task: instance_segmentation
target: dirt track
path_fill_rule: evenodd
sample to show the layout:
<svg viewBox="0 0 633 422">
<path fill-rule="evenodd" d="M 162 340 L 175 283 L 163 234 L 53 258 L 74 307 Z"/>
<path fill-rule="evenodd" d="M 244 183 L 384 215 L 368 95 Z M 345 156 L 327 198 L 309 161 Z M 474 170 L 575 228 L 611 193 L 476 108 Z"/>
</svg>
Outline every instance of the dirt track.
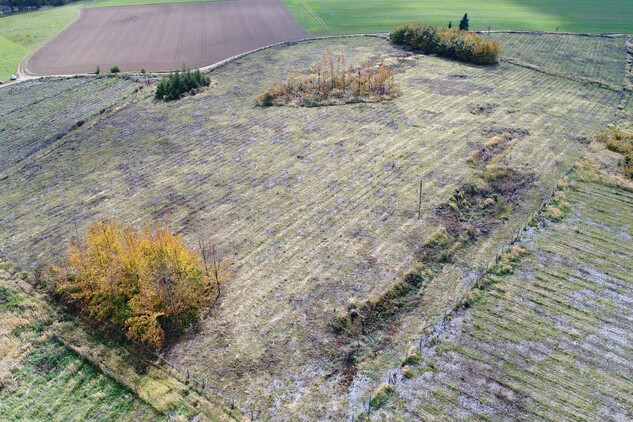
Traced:
<svg viewBox="0 0 633 422">
<path fill-rule="evenodd" d="M 167 4 L 83 9 L 77 21 L 34 54 L 28 64 L 29 71 L 41 75 L 49 75 L 93 72 L 98 65 L 102 72 L 107 72 L 112 65 L 118 65 L 122 71 L 163 71 L 176 69 L 186 65 L 193 68 L 209 65 L 240 53 L 273 43 L 298 39 L 308 35 L 280 0 L 234 0 L 220 2 Z"/>
</svg>

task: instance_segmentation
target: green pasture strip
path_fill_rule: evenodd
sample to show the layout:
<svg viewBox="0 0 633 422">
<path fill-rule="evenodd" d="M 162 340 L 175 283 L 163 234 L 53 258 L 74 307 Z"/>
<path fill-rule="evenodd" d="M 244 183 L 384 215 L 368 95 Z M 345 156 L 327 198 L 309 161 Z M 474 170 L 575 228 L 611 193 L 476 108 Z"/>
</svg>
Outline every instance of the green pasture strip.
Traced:
<svg viewBox="0 0 633 422">
<path fill-rule="evenodd" d="M 330 34 L 376 32 L 389 32 L 396 25 L 408 22 L 422 22 L 434 25 L 448 25 L 450 20 L 455 27 L 466 11 L 470 19 L 470 29 L 504 29 L 550 31 L 588 32 L 598 33 L 607 32 L 633 32 L 633 3 L 628 0 L 609 0 L 602 2 L 587 0 L 576 1 L 570 0 L 559 0 L 555 1 L 541 0 L 526 1 L 498 0 L 494 1 L 478 0 L 473 1 L 457 0 L 449 0 L 440 2 L 429 0 L 404 0 L 392 1 L 370 0 L 283 0 L 300 23 L 312 34 Z M 318 24 L 320 19 L 325 25 Z"/>
<path fill-rule="evenodd" d="M 4 80 L 6 82 L 12 74 L 14 74 L 17 68 L 17 64 L 28 51 L 25 47 L 21 46 L 2 36 L 0 36 L 0 80 Z"/>
<path fill-rule="evenodd" d="M 55 340 L 51 340 L 34 349 L 24 365 L 15 375 L 19 382 L 0 391 L 0 413 L 5 421 L 58 421 L 81 420 L 119 421 L 127 420 L 146 421 L 166 420 L 145 403 L 137 398 L 134 393 L 101 372 L 90 363 Z"/>
</svg>

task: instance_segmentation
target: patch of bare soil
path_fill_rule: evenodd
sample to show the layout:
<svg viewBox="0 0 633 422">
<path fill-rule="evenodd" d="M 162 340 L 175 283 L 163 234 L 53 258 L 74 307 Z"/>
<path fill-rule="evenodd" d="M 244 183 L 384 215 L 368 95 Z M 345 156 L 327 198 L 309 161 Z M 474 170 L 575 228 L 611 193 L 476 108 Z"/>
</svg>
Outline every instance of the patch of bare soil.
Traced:
<svg viewBox="0 0 633 422">
<path fill-rule="evenodd" d="M 103 73 L 116 64 L 122 71 L 169 71 L 186 66 L 196 68 L 212 64 L 233 56 L 274 43 L 294 40 L 306 37 L 307 33 L 280 0 L 235 0 L 229 1 L 113 7 L 83 9 L 77 21 L 34 54 L 28 65 L 30 71 L 43 75 L 51 75 L 94 72 L 98 66 Z"/>
</svg>

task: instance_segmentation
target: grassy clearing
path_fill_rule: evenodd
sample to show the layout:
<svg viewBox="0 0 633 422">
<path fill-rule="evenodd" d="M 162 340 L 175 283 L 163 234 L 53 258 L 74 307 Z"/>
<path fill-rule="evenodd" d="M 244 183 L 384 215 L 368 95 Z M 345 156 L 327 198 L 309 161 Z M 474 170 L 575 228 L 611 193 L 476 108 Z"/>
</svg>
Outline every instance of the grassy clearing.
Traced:
<svg viewBox="0 0 633 422">
<path fill-rule="evenodd" d="M 523 1 L 504 0 L 493 2 L 482 0 L 471 1 L 453 0 L 438 2 L 427 0 L 370 1 L 348 0 L 284 0 L 284 2 L 299 21 L 310 33 L 321 34 L 388 32 L 395 26 L 407 22 L 422 22 L 433 25 L 446 26 L 450 20 L 456 26 L 464 13 L 468 12 L 471 29 L 503 29 L 553 31 L 584 32 L 633 32 L 633 25 L 628 17 L 633 14 L 633 6 L 628 0 L 611 0 L 600 3 L 589 0 L 575 1 L 569 0 L 549 1 L 545 0 Z"/>
<path fill-rule="evenodd" d="M 626 54 L 625 37 L 585 37 L 550 34 L 533 34 L 496 33 L 488 35 L 498 41 L 503 46 L 502 57 L 519 62 L 537 66 L 548 72 L 555 72 L 576 77 L 582 77 L 610 84 L 619 87 L 623 86 L 625 74 L 625 63 L 621 60 Z"/>
<path fill-rule="evenodd" d="M 1 94 L 3 100 L 0 106 L 0 143 L 4 151 L 0 157 L 0 177 L 17 170 L 24 159 L 32 159 L 53 142 L 59 139 L 71 130 L 84 124 L 96 115 L 109 109 L 122 99 L 141 87 L 140 83 L 118 77 L 101 77 L 99 78 L 77 78 L 55 79 L 44 82 L 40 81 L 31 81 L 4 88 Z M 37 95 L 31 94 L 37 91 Z"/>
<path fill-rule="evenodd" d="M 448 323 L 438 324 L 440 335 L 424 338 L 420 346 L 423 363 L 409 366 L 409 374 L 395 385 L 403 400 L 389 405 L 384 416 L 414 414 L 420 419 L 453 418 L 480 420 L 629 420 L 633 415 L 631 365 L 633 317 L 630 312 L 633 252 L 631 245 L 633 230 L 633 183 L 622 174 L 619 153 L 607 149 L 603 139 L 598 138 L 590 145 L 570 176 L 560 179 L 555 193 L 531 228 L 522 234 L 520 243 L 502 253 L 497 263 L 467 292 L 461 309 Z M 626 109 L 619 107 L 609 130 L 629 128 L 632 122 Z"/>
<path fill-rule="evenodd" d="M 73 20 L 76 16 L 78 10 L 90 1 L 86 0 L 62 6 L 37 11 L 20 13 L 0 18 L 0 80 L 7 81 L 12 74 L 16 74 L 19 62 L 27 54 L 34 51 L 58 31 Z"/>
<path fill-rule="evenodd" d="M 15 43 L 4 37 L 0 36 L 0 80 L 4 80 L 5 84 L 9 80 L 10 76 L 16 73 L 17 64 L 27 52 L 27 48 Z"/>
<path fill-rule="evenodd" d="M 629 309 L 633 253 L 630 242 L 633 232 L 633 218 L 630 211 L 633 194 L 613 187 L 580 181 L 574 178 L 567 192 L 571 210 L 561 222 L 543 220 L 540 227 L 524 239 L 523 246 L 531 251 L 531 256 L 523 258 L 516 274 L 503 277 L 488 275 L 492 286 L 470 311 L 462 312 L 452 320 L 436 345 L 422 349 L 426 359 L 436 358 L 440 369 L 437 373 L 427 372 L 420 378 L 424 381 L 409 380 L 397 386 L 400 394 L 410 398 L 404 408 L 425 419 L 441 415 L 480 419 L 509 420 L 519 418 L 546 420 L 596 420 L 624 418 L 629 420 L 633 414 L 633 381 L 628 375 L 631 370 L 631 331 L 633 320 Z M 456 401 L 433 393 L 448 387 L 455 389 Z"/>
<path fill-rule="evenodd" d="M 493 258 L 498 245 L 514 233 L 563 172 L 585 149 L 581 139 L 599 130 L 612 114 L 620 93 L 508 64 L 482 68 L 433 57 L 408 56 L 382 39 L 363 37 L 310 42 L 277 47 L 241 59 L 210 73 L 215 87 L 172 104 L 157 103 L 148 98 L 128 105 L 87 127 L 80 127 L 49 147 L 51 152 L 26 163 L 19 174 L 10 174 L 0 186 L 0 211 L 4 217 L 0 240 L 25 262 L 48 260 L 70 238 L 74 221 L 80 228 L 96 216 L 108 216 L 138 224 L 170 214 L 170 224 L 188 236 L 199 227 L 223 241 L 221 247 L 236 263 L 236 276 L 227 286 L 219 307 L 197 329 L 170 350 L 170 357 L 200 377 L 234 391 L 237 398 L 251 408 L 267 409 L 274 418 L 298 414 L 307 419 L 342 416 L 344 409 L 337 338 L 328 330 L 329 316 L 346 307 L 351 299 L 372 300 L 393 286 L 416 261 L 415 250 L 438 227 L 433 210 L 478 171 L 465 162 L 499 131 L 526 130 L 530 134 L 515 141 L 498 158 L 499 162 L 540 175 L 524 199 L 491 234 L 459 254 L 426 289 L 421 304 L 407 315 L 437 315 L 468 286 L 460 280 Z M 326 51 L 343 51 L 351 64 L 370 59 L 398 59 L 402 71 L 395 75 L 404 95 L 388 102 L 315 108 L 258 108 L 252 100 L 271 79 L 286 76 L 292 67 L 306 67 Z M 392 322 L 366 341 L 388 350 L 391 343 Z M 380 357 L 363 356 L 362 371 L 377 373 Z M 422 185 L 421 220 L 417 220 L 419 180 Z M 494 104 L 484 113 L 472 113 L 477 104 Z M 399 363 L 403 356 L 388 355 Z"/>
</svg>

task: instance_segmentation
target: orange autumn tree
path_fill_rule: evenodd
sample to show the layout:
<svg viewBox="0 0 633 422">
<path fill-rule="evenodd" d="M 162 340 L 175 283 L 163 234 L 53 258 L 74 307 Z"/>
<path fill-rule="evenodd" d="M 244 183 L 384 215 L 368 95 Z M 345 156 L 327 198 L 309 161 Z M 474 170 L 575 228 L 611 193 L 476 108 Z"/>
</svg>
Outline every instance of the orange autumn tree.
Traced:
<svg viewBox="0 0 633 422">
<path fill-rule="evenodd" d="M 63 265 L 53 267 L 56 292 L 95 318 L 108 320 L 126 329 L 131 337 L 140 340 L 153 347 L 161 347 L 168 337 L 179 334 L 192 325 L 203 311 L 219 296 L 221 283 L 231 275 L 230 262 L 220 259 L 215 248 L 201 241 L 201 254 L 188 248 L 181 237 L 173 234 L 164 223 L 148 225 L 142 230 L 122 226 L 115 221 L 109 220 L 95 223 L 86 229 L 84 241 L 75 241 L 67 250 L 67 256 Z"/>
</svg>

